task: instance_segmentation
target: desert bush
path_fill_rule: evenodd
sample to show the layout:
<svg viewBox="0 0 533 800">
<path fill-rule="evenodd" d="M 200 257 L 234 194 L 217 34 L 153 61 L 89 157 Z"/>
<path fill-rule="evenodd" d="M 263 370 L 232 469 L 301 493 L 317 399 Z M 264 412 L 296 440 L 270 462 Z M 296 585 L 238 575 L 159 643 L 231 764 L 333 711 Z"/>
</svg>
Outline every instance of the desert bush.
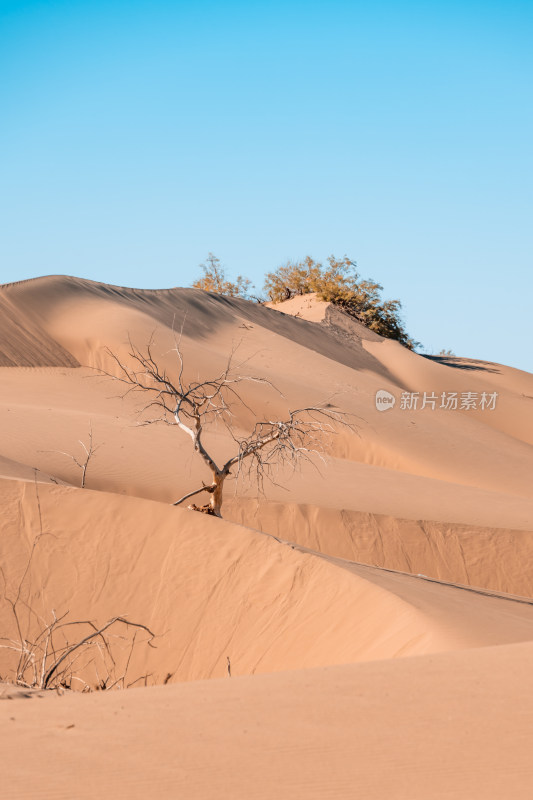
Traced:
<svg viewBox="0 0 533 800">
<path fill-rule="evenodd" d="M 320 278 L 321 265 L 308 256 L 300 262 L 289 261 L 274 272 L 267 273 L 265 277 L 264 290 L 272 302 L 276 303 L 289 299 L 293 296 L 316 292 Z"/>
<path fill-rule="evenodd" d="M 239 275 L 235 282 L 227 280 L 225 276 L 225 271 L 220 261 L 213 253 L 209 253 L 206 259 L 206 263 L 201 264 L 200 267 L 204 273 L 202 277 L 192 283 L 193 288 L 201 289 L 201 290 L 234 297 L 248 298 L 251 285 L 251 281 Z"/>
<path fill-rule="evenodd" d="M 401 304 L 399 300 L 382 301 L 381 294 L 383 287 L 373 280 L 362 280 L 358 272 L 356 262 L 346 256 L 338 259 L 332 255 L 327 260 L 327 266 L 308 257 L 298 262 L 291 262 L 266 275 L 264 289 L 273 303 L 281 302 L 295 296 L 314 292 L 319 299 L 338 305 L 356 318 L 370 329 L 385 337 L 394 339 L 412 350 L 418 343 L 408 336 L 400 316 Z"/>
</svg>

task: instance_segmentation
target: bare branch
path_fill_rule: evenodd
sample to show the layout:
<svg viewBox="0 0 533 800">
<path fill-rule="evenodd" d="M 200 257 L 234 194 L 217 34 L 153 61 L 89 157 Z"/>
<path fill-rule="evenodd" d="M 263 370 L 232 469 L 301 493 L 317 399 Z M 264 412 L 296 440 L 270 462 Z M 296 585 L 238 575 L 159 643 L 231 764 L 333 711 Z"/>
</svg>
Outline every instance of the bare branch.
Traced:
<svg viewBox="0 0 533 800">
<path fill-rule="evenodd" d="M 178 500 L 173 503 L 172 505 L 176 506 L 181 504 L 186 500 L 200 493 L 205 492 L 211 493 L 215 490 L 215 485 L 208 486 L 204 485 L 199 489 L 197 489 L 185 495 Z"/>
<path fill-rule="evenodd" d="M 42 686 L 43 690 L 47 688 L 53 675 L 66 658 L 77 649 L 84 646 L 96 636 L 100 636 L 109 628 L 116 623 L 123 623 L 123 624 L 143 629 L 149 633 L 151 638 L 147 643 L 151 646 L 151 641 L 155 638 L 155 634 L 146 626 L 142 624 L 129 621 L 122 617 L 114 617 L 103 626 L 96 631 L 90 634 L 68 648 L 52 665 L 48 670 L 45 675 Z"/>
<path fill-rule="evenodd" d="M 93 445 L 93 438 L 92 421 L 89 426 L 89 435 L 88 433 L 89 442 L 88 446 L 81 439 L 79 442 L 86 456 L 78 461 L 77 457 L 68 452 L 57 450 L 40 451 L 43 452 L 56 453 L 70 458 L 73 462 L 81 471 L 81 488 L 85 488 L 86 482 L 86 477 L 89 464 L 92 458 L 101 445 Z"/>
</svg>

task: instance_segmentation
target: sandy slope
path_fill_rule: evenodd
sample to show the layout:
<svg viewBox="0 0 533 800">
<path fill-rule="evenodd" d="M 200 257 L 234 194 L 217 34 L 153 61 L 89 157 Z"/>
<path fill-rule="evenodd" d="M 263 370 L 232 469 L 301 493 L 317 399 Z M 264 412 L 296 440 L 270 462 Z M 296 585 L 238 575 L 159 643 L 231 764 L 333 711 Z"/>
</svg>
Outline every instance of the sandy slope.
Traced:
<svg viewBox="0 0 533 800">
<path fill-rule="evenodd" d="M 284 537 L 288 528 L 293 541 L 335 556 L 519 594 L 533 594 L 533 571 L 528 566 L 533 560 L 533 499 L 429 477 L 349 459 L 334 458 L 318 473 L 310 467 L 286 479 L 291 494 L 278 486 L 268 487 L 267 500 L 256 498 L 256 487 L 246 484 L 240 485 L 237 499 L 230 485 L 225 509 L 228 518 Z M 207 477 L 179 432 L 164 427 L 137 427 L 134 402 L 117 399 L 115 386 L 92 375 L 91 371 L 55 369 L 21 370 L 0 369 L 2 384 L 0 427 L 4 459 L 0 464 L 2 475 L 33 478 L 35 468 L 79 486 L 80 472 L 68 454 L 81 458 L 79 439 L 87 442 L 91 425 L 95 444 L 99 447 L 87 473 L 89 487 L 170 502 Z"/>
<path fill-rule="evenodd" d="M 0 746 L 3 754 L 2 791 L 6 800 L 17 798 L 116 798 L 134 800 L 149 797 L 176 799 L 287 800 L 364 797 L 373 800 L 440 800 L 447 798 L 475 800 L 530 799 L 533 777 L 531 754 L 533 644 L 521 644 L 414 658 L 177 685 L 103 694 L 53 696 L 1 700 Z"/>
<path fill-rule="evenodd" d="M 4 291 L 0 296 L 0 366 L 61 366 L 74 367 L 78 366 L 76 359 L 47 334 L 43 328 L 36 324 L 32 312 L 27 313 L 18 305 L 11 302 L 8 292 Z"/>
<path fill-rule="evenodd" d="M 464 524 L 453 521 L 437 521 L 423 518 L 415 519 L 307 504 L 229 498 L 226 507 L 227 517 L 236 521 L 255 525 L 260 529 L 282 536 L 288 531 L 293 540 L 306 547 L 338 557 L 415 574 L 420 573 L 447 581 L 529 596 L 533 596 L 533 537 L 531 531 L 531 505 L 524 505 L 521 519 L 528 526 L 522 530 L 518 528 L 495 527 L 497 517 L 490 512 L 495 506 L 495 495 L 489 495 L 484 517 L 490 525 Z M 502 496 L 497 500 L 517 512 L 520 506 L 513 498 Z M 474 500 L 470 494 L 468 505 Z"/>
<path fill-rule="evenodd" d="M 33 639 L 54 610 L 59 616 L 68 610 L 72 619 L 92 619 L 101 623 L 119 614 L 149 626 L 158 635 L 157 649 L 139 648 L 129 666 L 130 681 L 148 673 L 152 682 L 162 682 L 169 672 L 173 682 L 226 675 L 228 656 L 235 675 L 394 657 L 525 640 L 532 636 L 533 606 L 332 559 L 294 546 L 250 529 L 150 501 L 45 484 L 0 480 L 0 500 L 5 511 L 0 522 L 0 552 L 7 597 L 14 598 L 21 584 L 20 614 L 26 638 Z M 2 604 L 1 628 L 18 639 L 9 605 Z M 13 658 L 11 650 L 0 653 L 0 675 L 7 675 Z M 29 563 L 33 542 L 39 537 Z"/>
</svg>

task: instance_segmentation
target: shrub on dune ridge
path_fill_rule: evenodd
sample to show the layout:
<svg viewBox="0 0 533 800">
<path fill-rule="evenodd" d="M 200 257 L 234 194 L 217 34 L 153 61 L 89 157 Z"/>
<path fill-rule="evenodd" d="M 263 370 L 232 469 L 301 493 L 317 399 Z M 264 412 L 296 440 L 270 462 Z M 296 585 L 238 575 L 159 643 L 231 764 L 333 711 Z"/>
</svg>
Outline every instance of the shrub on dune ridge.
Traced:
<svg viewBox="0 0 533 800">
<path fill-rule="evenodd" d="M 251 281 L 239 275 L 234 283 L 226 279 L 225 272 L 220 261 L 211 251 L 206 258 L 206 262 L 199 266 L 203 270 L 204 276 L 193 282 L 192 287 L 205 291 L 235 297 L 248 298 L 248 292 L 251 285 Z"/>
<path fill-rule="evenodd" d="M 315 293 L 319 299 L 339 306 L 356 318 L 371 330 L 385 337 L 394 339 L 410 349 L 414 349 L 417 343 L 408 336 L 400 316 L 401 304 L 399 300 L 391 300 L 385 301 L 381 299 L 382 286 L 375 281 L 361 279 L 356 267 L 356 263 L 347 256 L 339 259 L 332 255 L 325 266 L 309 257 L 297 262 L 291 262 L 266 275 L 264 289 L 272 302 L 277 303 L 298 295 Z"/>
<path fill-rule="evenodd" d="M 320 300 L 332 303 L 342 308 L 371 330 L 387 338 L 393 339 L 412 350 L 420 344 L 407 335 L 401 316 L 401 302 L 397 300 L 382 300 L 381 295 L 383 287 L 375 281 L 361 279 L 355 262 L 347 256 L 339 259 L 331 255 L 325 265 L 308 256 L 300 261 L 290 261 L 265 276 L 264 291 L 272 303 L 279 303 L 299 295 L 315 293 Z M 225 272 L 218 258 L 209 252 L 206 263 L 200 265 L 204 275 L 192 284 L 193 288 L 229 296 L 262 301 L 249 295 L 251 282 L 239 274 L 235 282 L 226 280 Z"/>
</svg>

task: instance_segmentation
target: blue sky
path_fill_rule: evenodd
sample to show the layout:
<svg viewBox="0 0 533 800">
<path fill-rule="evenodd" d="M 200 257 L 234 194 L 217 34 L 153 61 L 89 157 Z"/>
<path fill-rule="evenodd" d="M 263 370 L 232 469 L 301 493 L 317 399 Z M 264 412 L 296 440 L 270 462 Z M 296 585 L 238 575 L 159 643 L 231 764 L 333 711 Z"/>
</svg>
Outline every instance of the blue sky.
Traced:
<svg viewBox="0 0 533 800">
<path fill-rule="evenodd" d="M 243 273 L 261 287 L 263 274 L 291 258 L 351 255 L 362 275 L 382 282 L 385 296 L 401 298 L 407 330 L 432 353 L 447 347 L 459 355 L 498 361 L 533 371 L 530 325 L 533 288 L 533 102 L 533 4 L 529 2 L 338 2 L 247 2 L 79 1 L 0 2 L 0 282 L 7 282 L 47 274 L 68 274 L 148 289 L 190 284 L 199 274 L 198 265 L 211 250 L 221 259 L 231 277 Z"/>
</svg>

